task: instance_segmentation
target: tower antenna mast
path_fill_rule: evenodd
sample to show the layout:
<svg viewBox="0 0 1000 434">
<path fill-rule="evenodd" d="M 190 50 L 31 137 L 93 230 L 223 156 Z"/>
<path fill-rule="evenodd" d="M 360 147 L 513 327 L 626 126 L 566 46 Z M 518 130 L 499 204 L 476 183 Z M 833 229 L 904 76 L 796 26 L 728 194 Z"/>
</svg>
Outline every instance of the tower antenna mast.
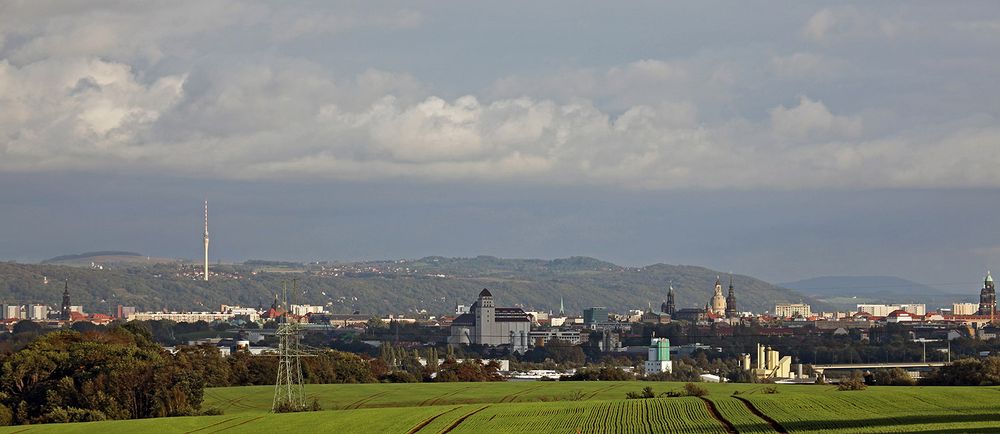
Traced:
<svg viewBox="0 0 1000 434">
<path fill-rule="evenodd" d="M 207 199 L 204 203 L 204 231 L 203 235 L 204 251 L 204 273 L 203 280 L 208 282 L 209 278 L 209 242 L 208 219 L 208 204 Z"/>
</svg>

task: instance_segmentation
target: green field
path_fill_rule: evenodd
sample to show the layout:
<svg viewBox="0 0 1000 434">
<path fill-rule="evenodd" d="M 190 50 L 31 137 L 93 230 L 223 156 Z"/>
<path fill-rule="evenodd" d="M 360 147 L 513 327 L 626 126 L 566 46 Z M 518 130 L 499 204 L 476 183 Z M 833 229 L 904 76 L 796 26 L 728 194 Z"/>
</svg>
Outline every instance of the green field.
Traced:
<svg viewBox="0 0 1000 434">
<path fill-rule="evenodd" d="M 137 432 L 176 433 L 246 432 L 435 433 L 525 432 L 588 433 L 646 433 L 650 432 L 727 433 L 727 426 L 740 433 L 799 432 L 925 432 L 929 433 L 1000 432 L 1000 387 L 873 387 L 863 391 L 840 392 L 831 386 L 778 385 L 776 394 L 765 394 L 761 385 L 739 384 L 705 384 L 711 393 L 706 397 L 720 417 L 714 416 L 705 400 L 694 397 L 624 400 L 625 393 L 650 385 L 658 393 L 680 389 L 682 384 L 646 382 L 513 382 L 489 383 L 310 385 L 305 388 L 308 399 L 317 399 L 325 411 L 290 414 L 269 414 L 273 388 L 267 386 L 206 389 L 205 408 L 222 408 L 222 416 L 209 416 L 9 427 L 0 432 L 132 433 Z M 774 421 L 775 425 L 755 414 L 754 409 Z"/>
</svg>

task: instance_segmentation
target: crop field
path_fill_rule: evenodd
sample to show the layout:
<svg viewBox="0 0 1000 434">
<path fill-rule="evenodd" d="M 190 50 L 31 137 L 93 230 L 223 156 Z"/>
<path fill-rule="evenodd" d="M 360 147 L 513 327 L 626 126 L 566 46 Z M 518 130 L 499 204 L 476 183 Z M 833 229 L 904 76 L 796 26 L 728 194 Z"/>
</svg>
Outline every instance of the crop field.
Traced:
<svg viewBox="0 0 1000 434">
<path fill-rule="evenodd" d="M 133 433 L 142 432 L 165 433 L 262 432 L 423 433 L 542 432 L 565 433 L 645 433 L 668 432 L 691 433 L 856 432 L 916 432 L 977 433 L 1000 432 L 1000 387 L 874 387 L 861 391 L 840 392 L 831 386 L 778 385 L 774 394 L 766 394 L 760 384 L 705 384 L 710 393 L 703 398 L 691 397 L 626 400 L 624 395 L 650 385 L 657 394 L 681 388 L 682 384 L 646 382 L 511 382 L 489 383 L 306 385 L 306 396 L 319 402 L 324 411 L 286 414 L 270 414 L 272 387 L 207 388 L 203 408 L 220 408 L 224 415 L 6 427 L 0 433 Z"/>
<path fill-rule="evenodd" d="M 882 387 L 859 391 L 841 392 L 829 387 L 810 386 L 806 389 L 780 389 L 781 393 L 772 395 L 752 394 L 745 397 L 761 412 L 774 419 L 790 432 L 950 432 L 954 433 L 973 432 L 1000 432 L 1000 387 Z"/>
</svg>

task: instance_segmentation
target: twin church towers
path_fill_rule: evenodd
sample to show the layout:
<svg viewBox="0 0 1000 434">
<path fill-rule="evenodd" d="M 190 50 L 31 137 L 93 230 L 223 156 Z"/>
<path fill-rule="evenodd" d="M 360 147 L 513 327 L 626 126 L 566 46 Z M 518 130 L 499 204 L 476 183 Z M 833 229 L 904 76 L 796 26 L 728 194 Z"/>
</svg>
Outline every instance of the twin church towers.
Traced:
<svg viewBox="0 0 1000 434">
<path fill-rule="evenodd" d="M 705 306 L 705 313 L 710 314 L 716 317 L 737 318 L 738 316 L 736 304 L 735 290 L 732 275 L 730 275 L 728 290 L 728 295 L 724 296 L 720 277 L 718 275 L 714 289 L 714 294 Z M 666 301 L 661 306 L 661 311 L 670 315 L 673 317 L 676 312 L 676 308 L 674 290 L 672 284 L 669 287 Z"/>
<path fill-rule="evenodd" d="M 711 298 L 710 302 L 706 305 L 706 313 L 710 313 L 718 317 L 737 318 L 736 301 L 732 275 L 730 275 L 728 291 L 728 295 L 723 297 L 723 288 L 721 283 L 721 279 L 717 276 L 717 280 L 714 289 L 714 294 Z"/>
</svg>

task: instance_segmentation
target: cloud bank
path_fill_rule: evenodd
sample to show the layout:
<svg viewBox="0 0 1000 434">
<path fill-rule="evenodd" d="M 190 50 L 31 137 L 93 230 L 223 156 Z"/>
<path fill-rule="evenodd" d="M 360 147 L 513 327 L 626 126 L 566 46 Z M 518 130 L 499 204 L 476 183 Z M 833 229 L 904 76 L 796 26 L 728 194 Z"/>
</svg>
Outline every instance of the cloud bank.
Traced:
<svg viewBox="0 0 1000 434">
<path fill-rule="evenodd" d="M 647 189 L 735 189 L 1000 187 L 1000 179 L 990 172 L 1000 164 L 996 90 L 974 86 L 999 67 L 986 53 L 1000 45 L 980 35 L 956 54 L 945 54 L 946 40 L 935 65 L 924 65 L 925 56 L 898 54 L 899 48 L 926 46 L 938 33 L 928 29 L 937 17 L 851 7 L 822 8 L 797 20 L 784 33 L 799 42 L 708 47 L 688 56 L 639 58 L 596 65 L 517 68 L 481 78 L 491 84 L 479 89 L 454 89 L 433 77 L 377 65 L 390 62 L 371 54 L 383 37 L 406 38 L 446 19 L 440 11 L 400 6 L 344 10 L 238 2 L 55 4 L 28 2 L 0 13 L 0 171 L 12 173 L 59 171 L 145 173 L 202 178 L 236 179 L 457 181 L 574 184 Z M 366 40 L 352 57 L 356 73 L 313 51 L 332 39 Z M 978 35 L 997 31 L 997 21 L 979 18 L 943 17 L 953 30 Z M 476 58 L 451 60 L 442 67 L 459 69 Z M 879 59 L 881 43 L 894 59 Z M 869 41 L 876 49 L 857 47 Z"/>
</svg>

